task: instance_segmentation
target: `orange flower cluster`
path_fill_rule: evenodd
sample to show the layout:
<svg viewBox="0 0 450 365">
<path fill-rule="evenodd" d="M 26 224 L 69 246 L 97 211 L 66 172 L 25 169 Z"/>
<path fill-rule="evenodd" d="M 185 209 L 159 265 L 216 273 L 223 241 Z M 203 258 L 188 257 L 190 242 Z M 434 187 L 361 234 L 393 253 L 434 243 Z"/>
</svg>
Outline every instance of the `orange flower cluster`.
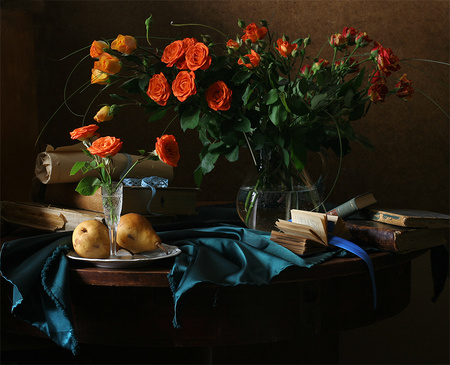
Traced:
<svg viewBox="0 0 450 365">
<path fill-rule="evenodd" d="M 189 97 L 197 94 L 196 78 L 195 71 L 200 70 L 207 70 L 211 65 L 212 59 L 210 55 L 208 46 L 194 38 L 186 38 L 182 40 L 177 40 L 168 45 L 164 50 L 160 61 L 165 63 L 167 67 L 176 67 L 178 72 L 171 86 L 164 73 L 154 74 L 149 82 L 147 90 L 147 95 L 159 105 L 165 106 L 172 94 L 181 102 L 186 101 Z M 232 92 L 223 81 L 217 81 L 209 87 L 208 91 L 205 96 L 207 102 L 210 108 L 214 110 L 228 110 L 231 105 L 231 98 Z"/>
<path fill-rule="evenodd" d="M 121 69 L 120 59 L 107 52 L 108 49 L 116 50 L 124 54 L 132 54 L 137 48 L 137 42 L 135 38 L 127 35 L 125 36 L 119 34 L 117 38 L 111 43 L 111 48 L 105 41 L 94 41 L 91 46 L 90 51 L 90 56 L 98 61 L 94 61 L 94 68 L 92 69 L 91 82 L 93 84 L 108 84 L 110 80 L 109 76 L 119 73 Z"/>
</svg>

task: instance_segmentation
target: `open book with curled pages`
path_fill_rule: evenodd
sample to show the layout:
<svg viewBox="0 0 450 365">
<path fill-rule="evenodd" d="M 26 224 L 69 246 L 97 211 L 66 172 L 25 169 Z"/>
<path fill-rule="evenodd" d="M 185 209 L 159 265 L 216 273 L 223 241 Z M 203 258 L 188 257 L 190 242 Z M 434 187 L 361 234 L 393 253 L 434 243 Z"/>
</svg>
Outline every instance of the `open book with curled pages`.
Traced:
<svg viewBox="0 0 450 365">
<path fill-rule="evenodd" d="M 343 220 L 338 216 L 331 216 L 324 213 L 311 212 L 300 210 L 291 210 L 291 221 L 283 220 L 279 219 L 275 224 L 279 231 L 275 230 L 271 231 L 271 240 L 279 244 L 297 254 L 302 255 L 307 255 L 323 251 L 328 247 L 329 235 L 336 236 L 347 239 L 351 238 L 351 235 Z"/>
</svg>

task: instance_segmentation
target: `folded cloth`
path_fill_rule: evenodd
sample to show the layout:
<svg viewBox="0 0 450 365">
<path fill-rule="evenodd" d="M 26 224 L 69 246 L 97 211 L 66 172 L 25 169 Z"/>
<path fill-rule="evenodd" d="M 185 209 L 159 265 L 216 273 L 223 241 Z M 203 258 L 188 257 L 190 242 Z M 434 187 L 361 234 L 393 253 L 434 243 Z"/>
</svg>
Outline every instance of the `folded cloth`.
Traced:
<svg viewBox="0 0 450 365">
<path fill-rule="evenodd" d="M 68 261 L 65 255 L 71 244 L 71 232 L 64 232 L 60 233 L 53 233 L 20 239 L 4 243 L 0 255 L 0 274 L 13 285 L 13 294 L 12 313 L 16 316 L 38 328 L 58 345 L 71 351 L 76 355 L 77 349 L 77 341 L 73 331 L 68 280 Z"/>
</svg>

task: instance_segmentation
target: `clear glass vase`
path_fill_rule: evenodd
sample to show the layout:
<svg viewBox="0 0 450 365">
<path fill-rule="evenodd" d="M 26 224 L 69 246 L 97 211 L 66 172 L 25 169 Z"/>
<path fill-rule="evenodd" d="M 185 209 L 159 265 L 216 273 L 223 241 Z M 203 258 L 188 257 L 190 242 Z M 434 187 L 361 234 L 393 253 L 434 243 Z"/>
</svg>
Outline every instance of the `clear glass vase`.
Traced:
<svg viewBox="0 0 450 365">
<path fill-rule="evenodd" d="M 113 183 L 112 186 L 106 187 L 101 187 L 102 197 L 102 202 L 105 220 L 107 226 L 109 230 L 110 246 L 110 258 L 113 258 L 117 256 L 117 243 L 116 239 L 117 235 L 117 227 L 119 223 L 122 209 L 123 199 L 123 185 L 121 184 Z"/>
<path fill-rule="evenodd" d="M 290 209 L 295 209 L 311 211 L 319 211 L 323 200 L 324 183 L 328 170 L 328 161 L 326 153 L 322 151 L 319 154 L 322 163 L 320 177 L 314 182 L 305 169 L 299 171 L 293 166 L 286 167 L 282 159 L 272 150 L 260 150 L 256 167 L 252 169 L 244 180 L 239 190 L 236 201 L 237 210 L 241 219 L 248 228 L 264 231 L 272 231 L 275 227 L 275 222 L 279 219 L 290 220 Z"/>
</svg>

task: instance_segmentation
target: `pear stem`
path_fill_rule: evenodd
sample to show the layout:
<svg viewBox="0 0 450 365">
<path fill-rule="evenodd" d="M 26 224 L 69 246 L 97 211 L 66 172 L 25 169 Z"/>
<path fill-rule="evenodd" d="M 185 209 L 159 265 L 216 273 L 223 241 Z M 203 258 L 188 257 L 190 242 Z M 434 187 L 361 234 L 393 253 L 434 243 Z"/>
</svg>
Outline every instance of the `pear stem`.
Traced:
<svg viewBox="0 0 450 365">
<path fill-rule="evenodd" d="M 156 246 L 161 249 L 166 253 L 167 256 L 169 253 L 165 247 L 159 242 L 158 242 L 154 244 L 156 245 Z"/>
</svg>

